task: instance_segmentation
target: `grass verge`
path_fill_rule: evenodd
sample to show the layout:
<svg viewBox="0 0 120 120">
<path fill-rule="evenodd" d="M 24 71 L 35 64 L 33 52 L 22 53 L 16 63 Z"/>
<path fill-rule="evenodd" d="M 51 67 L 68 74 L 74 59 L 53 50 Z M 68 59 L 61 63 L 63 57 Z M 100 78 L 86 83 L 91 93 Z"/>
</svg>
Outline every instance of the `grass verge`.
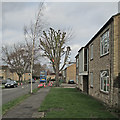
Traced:
<svg viewBox="0 0 120 120">
<path fill-rule="evenodd" d="M 3 115 L 10 109 L 15 106 L 19 104 L 24 100 L 28 98 L 28 97 L 32 95 L 33 94 L 27 93 L 29 94 L 26 94 L 17 98 L 13 100 L 8 102 L 8 103 L 2 105 L 2 115 Z M 36 93 L 39 89 L 40 88 L 35 88 L 33 91 L 33 93 Z"/>
<path fill-rule="evenodd" d="M 115 118 L 111 113 L 107 111 L 105 107 L 101 103 L 89 96 L 85 95 L 81 93 L 75 89 L 67 88 L 51 88 L 50 92 L 48 94 L 40 107 L 38 111 L 41 112 L 45 112 L 45 118 Z"/>
<path fill-rule="evenodd" d="M 2 84 L 2 89 L 6 88 L 4 87 L 6 86 Z"/>
</svg>

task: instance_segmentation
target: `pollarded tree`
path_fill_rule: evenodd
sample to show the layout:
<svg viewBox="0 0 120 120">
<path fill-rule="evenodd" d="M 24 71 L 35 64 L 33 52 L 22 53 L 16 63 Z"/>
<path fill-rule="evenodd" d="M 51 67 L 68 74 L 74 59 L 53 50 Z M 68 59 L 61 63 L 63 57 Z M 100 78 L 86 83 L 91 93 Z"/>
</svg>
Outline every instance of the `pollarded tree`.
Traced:
<svg viewBox="0 0 120 120">
<path fill-rule="evenodd" d="M 50 28 L 51 29 L 47 32 L 43 31 L 43 34 L 40 39 L 40 48 L 43 52 L 44 50 L 44 56 L 45 56 L 50 60 L 54 71 L 56 75 L 56 86 L 59 86 L 59 73 L 64 67 L 65 66 L 70 54 L 70 49 L 69 45 L 67 48 L 65 45 L 66 42 L 69 38 L 66 33 L 67 32 L 61 32 L 60 30 L 56 31 L 54 29 Z M 63 63 L 62 61 L 63 59 Z M 62 66 L 61 64 L 62 62 Z"/>
</svg>

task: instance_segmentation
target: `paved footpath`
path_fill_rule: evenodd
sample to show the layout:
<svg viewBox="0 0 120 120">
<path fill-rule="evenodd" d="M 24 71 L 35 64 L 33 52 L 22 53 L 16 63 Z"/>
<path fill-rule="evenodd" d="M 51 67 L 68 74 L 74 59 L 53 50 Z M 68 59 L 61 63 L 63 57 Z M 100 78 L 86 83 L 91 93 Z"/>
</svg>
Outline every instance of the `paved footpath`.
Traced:
<svg viewBox="0 0 120 120">
<path fill-rule="evenodd" d="M 32 95 L 28 98 L 25 100 L 20 104 L 16 106 L 10 110 L 3 116 L 2 115 L 3 120 L 5 118 L 37 118 L 38 116 L 37 117 L 38 113 L 38 110 L 41 104 L 45 97 L 48 93 L 50 91 L 50 87 L 45 87 L 47 88 L 42 88 L 36 93 Z"/>
</svg>

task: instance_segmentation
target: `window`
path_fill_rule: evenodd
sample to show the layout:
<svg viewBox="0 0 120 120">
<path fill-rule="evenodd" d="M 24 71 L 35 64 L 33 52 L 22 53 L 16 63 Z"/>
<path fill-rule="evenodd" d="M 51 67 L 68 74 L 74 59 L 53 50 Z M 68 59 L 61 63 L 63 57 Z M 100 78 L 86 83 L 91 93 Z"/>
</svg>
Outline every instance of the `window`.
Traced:
<svg viewBox="0 0 120 120">
<path fill-rule="evenodd" d="M 109 31 L 107 31 L 101 36 L 100 47 L 100 55 L 102 56 L 108 53 L 109 53 Z"/>
<path fill-rule="evenodd" d="M 90 75 L 90 86 L 93 87 L 93 72 L 91 72 Z"/>
<path fill-rule="evenodd" d="M 90 59 L 93 59 L 93 43 L 90 47 L 90 53 L 91 51 L 90 55 Z"/>
<path fill-rule="evenodd" d="M 100 81 L 101 85 L 100 86 L 100 90 L 104 92 L 108 92 L 109 90 L 109 74 L 108 70 L 104 71 L 101 71 L 100 74 Z"/>
</svg>

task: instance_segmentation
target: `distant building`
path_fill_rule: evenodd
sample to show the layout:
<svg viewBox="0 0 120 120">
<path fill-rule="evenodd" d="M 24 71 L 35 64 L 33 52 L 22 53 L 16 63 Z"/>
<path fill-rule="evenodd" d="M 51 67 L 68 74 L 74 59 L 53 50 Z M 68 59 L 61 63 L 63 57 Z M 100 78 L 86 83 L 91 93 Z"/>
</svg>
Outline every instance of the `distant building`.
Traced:
<svg viewBox="0 0 120 120">
<path fill-rule="evenodd" d="M 10 70 L 7 65 L 3 65 L 5 66 L 0 66 L 0 78 L 2 78 L 4 80 L 8 78 L 11 78 L 12 75 L 10 74 L 12 74 Z"/>
<path fill-rule="evenodd" d="M 48 73 L 47 75 L 47 79 L 52 78 L 50 79 L 55 79 L 55 73 Z"/>
<path fill-rule="evenodd" d="M 47 73 L 47 79 L 55 79 L 55 73 Z M 62 79 L 62 75 L 63 74 L 59 73 L 59 79 Z"/>
<path fill-rule="evenodd" d="M 0 67 L 0 78 L 4 80 L 8 79 L 9 78 L 16 81 L 19 81 L 19 77 L 16 72 L 11 71 L 7 65 L 4 65 Z M 31 73 L 28 72 L 27 74 L 27 72 L 23 74 L 22 79 L 23 81 L 31 79 Z"/>
<path fill-rule="evenodd" d="M 65 82 L 68 83 L 69 80 L 74 80 L 75 84 L 76 82 L 76 63 L 73 64 L 67 67 L 63 70 Z"/>
</svg>

